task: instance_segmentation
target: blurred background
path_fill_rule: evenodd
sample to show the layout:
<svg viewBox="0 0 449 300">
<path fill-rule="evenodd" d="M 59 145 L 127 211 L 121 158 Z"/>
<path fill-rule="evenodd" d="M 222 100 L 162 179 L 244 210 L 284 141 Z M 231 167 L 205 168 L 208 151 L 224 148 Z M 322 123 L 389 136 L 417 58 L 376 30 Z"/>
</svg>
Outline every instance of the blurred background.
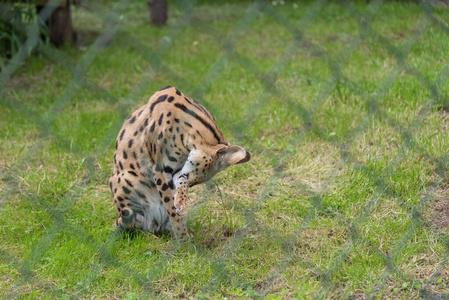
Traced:
<svg viewBox="0 0 449 300">
<path fill-rule="evenodd" d="M 85 298 L 120 299 L 173 298 L 206 299 L 235 298 L 300 299 L 444 299 L 449 297 L 449 222 L 448 160 L 449 95 L 449 13 L 446 1 L 192 1 L 117 1 L 37 1 L 5 1 L 0 4 L 0 293 L 2 298 Z M 190 189 L 188 225 L 193 240 L 179 245 L 167 235 L 156 236 L 137 230 L 120 234 L 111 226 L 117 217 L 107 183 L 112 170 L 113 144 L 125 117 L 148 101 L 153 92 L 170 84 L 204 105 L 214 116 L 226 139 L 247 149 L 253 155 L 250 162 L 226 170 L 207 183 Z"/>
</svg>

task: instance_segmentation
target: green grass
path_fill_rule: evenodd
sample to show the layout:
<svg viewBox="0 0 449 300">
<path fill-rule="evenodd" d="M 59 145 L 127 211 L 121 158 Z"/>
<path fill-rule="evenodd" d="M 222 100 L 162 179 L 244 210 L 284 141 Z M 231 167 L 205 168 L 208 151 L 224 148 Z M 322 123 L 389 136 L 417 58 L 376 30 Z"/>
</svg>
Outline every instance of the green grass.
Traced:
<svg viewBox="0 0 449 300">
<path fill-rule="evenodd" d="M 319 2 L 258 5 L 235 2 L 216 5 L 202 2 L 190 7 L 180 2 L 170 3 L 168 27 L 150 28 L 145 1 L 129 3 L 125 9 L 112 2 L 84 4 L 87 8 L 73 8 L 73 23 L 79 33 L 78 49 L 69 45 L 56 50 L 44 45 L 27 58 L 0 90 L 0 298 L 48 299 L 59 298 L 145 299 L 152 298 L 384 299 L 449 298 L 449 217 L 448 182 L 449 116 L 448 111 L 449 19 L 446 8 L 433 8 L 430 19 L 418 4 L 389 2 L 339 4 Z M 106 182 L 112 169 L 113 142 L 125 116 L 144 103 L 154 91 L 170 83 L 207 106 L 229 141 L 247 148 L 253 156 L 249 163 L 233 167 L 216 176 L 212 182 L 190 189 L 188 224 L 193 238 L 180 246 L 168 236 L 157 237 L 138 230 L 120 234 L 112 227 L 116 215 Z M 107 14 L 115 9 L 118 15 L 116 36 L 105 49 L 92 46 L 111 23 Z"/>
</svg>

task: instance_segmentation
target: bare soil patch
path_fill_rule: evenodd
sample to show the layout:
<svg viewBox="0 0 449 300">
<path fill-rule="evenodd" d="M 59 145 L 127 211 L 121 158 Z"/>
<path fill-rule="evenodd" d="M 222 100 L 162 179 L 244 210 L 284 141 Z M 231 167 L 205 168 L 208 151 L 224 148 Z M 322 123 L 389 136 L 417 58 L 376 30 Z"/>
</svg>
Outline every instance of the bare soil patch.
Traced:
<svg viewBox="0 0 449 300">
<path fill-rule="evenodd" d="M 449 187 L 445 187 L 444 189 L 439 191 L 435 193 L 434 199 L 430 205 L 430 208 L 426 217 L 434 228 L 440 231 L 449 232 Z"/>
</svg>

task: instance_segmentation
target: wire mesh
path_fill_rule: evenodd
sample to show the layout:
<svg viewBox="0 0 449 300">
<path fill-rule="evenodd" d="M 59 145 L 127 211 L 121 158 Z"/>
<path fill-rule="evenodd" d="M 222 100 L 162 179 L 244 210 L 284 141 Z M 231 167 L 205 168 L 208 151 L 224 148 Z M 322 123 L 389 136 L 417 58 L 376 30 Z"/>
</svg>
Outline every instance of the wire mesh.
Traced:
<svg viewBox="0 0 449 300">
<path fill-rule="evenodd" d="M 394 274 L 409 276 L 397 262 L 415 233 L 423 223 L 423 213 L 447 177 L 448 156 L 438 157 L 420 149 L 417 139 L 417 130 L 426 125 L 424 120 L 441 100 L 440 88 L 449 78 L 449 64 L 443 67 L 435 80 L 431 80 L 408 60 L 408 55 L 430 26 L 436 26 L 447 35 L 449 28 L 445 22 L 435 15 L 427 2 L 419 2 L 423 12 L 414 28 L 401 45 L 397 46 L 370 25 L 385 3 L 381 0 L 372 1 L 363 6 L 342 0 L 336 3 L 357 23 L 358 33 L 350 38 L 348 45 L 336 56 L 310 41 L 304 33 L 309 27 L 313 27 L 323 8 L 330 3 L 325 0 L 311 1 L 298 21 L 293 23 L 274 7 L 271 2 L 259 1 L 247 3 L 246 10 L 231 29 L 223 32 L 201 21 L 194 10 L 201 5 L 192 0 L 173 4 L 181 15 L 169 28 L 158 46 L 153 48 L 144 43 L 130 30 L 121 26 L 120 17 L 132 2 L 127 0 L 118 0 L 110 6 L 100 2 L 85 1 L 82 6 L 104 22 L 105 27 L 77 61 L 64 51 L 42 41 L 38 24 L 16 25 L 27 36 L 17 53 L 4 65 L 0 75 L 1 105 L 22 115 L 38 129 L 40 135 L 33 145 L 21 153 L 14 165 L 6 171 L 7 185 L 2 191 L 2 207 L 15 195 L 20 193 L 20 178 L 27 171 L 27 164 L 34 159 L 35 153 L 46 144 L 49 138 L 56 139 L 61 150 L 83 160 L 86 172 L 74 185 L 69 187 L 55 206 L 45 206 L 49 221 L 44 233 L 34 244 L 30 252 L 19 260 L 2 248 L 1 255 L 4 261 L 11 261 L 21 275 L 5 298 L 19 297 L 33 278 L 33 271 L 45 257 L 64 229 L 73 233 L 79 242 L 97 251 L 100 258 L 86 273 L 83 283 L 71 290 L 76 297 L 90 295 L 87 290 L 89 285 L 101 279 L 101 268 L 116 267 L 122 275 L 133 278 L 142 288 L 141 295 L 157 297 L 161 293 L 153 287 L 168 258 L 179 255 L 177 242 L 169 242 L 167 247 L 152 265 L 153 270 L 150 274 L 121 263 L 111 253 L 120 237 L 118 232 L 111 230 L 108 236 L 100 240 L 82 227 L 66 222 L 66 217 L 97 175 L 96 161 L 108 152 L 125 117 L 156 76 L 161 73 L 171 80 L 187 88 L 186 93 L 201 101 L 209 92 L 230 63 L 236 64 L 255 77 L 262 90 L 249 109 L 244 111 L 240 121 L 221 119 L 235 139 L 254 144 L 252 151 L 262 156 L 268 153 L 246 136 L 251 124 L 276 96 L 286 108 L 297 114 L 304 127 L 287 137 L 291 149 L 298 149 L 311 132 L 338 150 L 342 165 L 357 171 L 374 184 L 372 195 L 353 218 L 341 218 L 349 234 L 325 269 L 299 255 L 295 245 L 303 238 L 308 226 L 321 216 L 316 212 L 323 211 L 323 198 L 342 169 L 336 167 L 328 174 L 320 191 L 316 191 L 305 185 L 297 187 L 309 192 L 310 206 L 304 216 L 288 234 L 281 234 L 267 225 L 256 221 L 257 215 L 278 189 L 281 179 L 288 177 L 286 166 L 294 157 L 294 151 L 269 151 L 272 175 L 258 191 L 252 203 L 240 211 L 244 226 L 229 237 L 222 253 L 212 255 L 212 273 L 208 282 L 200 287 L 198 295 L 212 293 L 230 274 L 228 265 L 252 231 L 263 231 L 281 250 L 281 256 L 266 278 L 259 278 L 264 283 L 254 291 L 254 297 L 266 296 L 266 288 L 281 278 L 288 267 L 297 264 L 312 269 L 319 283 L 319 291 L 310 298 L 377 298 L 383 296 L 384 287 Z M 419 152 L 435 166 L 439 180 L 426 187 L 420 199 L 409 211 L 410 222 L 404 230 L 405 234 L 395 242 L 390 252 L 383 252 L 360 232 L 374 211 L 393 193 L 389 183 L 394 173 L 408 158 L 407 150 Z M 119 116 L 110 124 L 93 149 L 87 149 L 52 129 L 63 111 L 72 105 L 74 96 L 82 90 L 119 107 Z M 45 112 L 37 111 L 28 101 L 21 101 L 4 91 L 20 67 L 29 59 L 33 59 L 33 51 L 71 74 L 71 80 Z M 86 76 L 92 64 L 107 48 L 113 38 L 119 34 L 123 45 L 139 53 L 150 64 L 143 77 L 137 81 L 127 95 L 116 95 Z M 198 84 L 174 70 L 165 55 L 188 27 L 200 21 L 202 32 L 218 43 L 221 51 Z M 330 75 L 322 84 L 308 107 L 300 103 L 277 84 L 280 75 L 301 51 L 321 60 L 327 67 Z M 265 71 L 251 59 L 251 54 L 239 51 L 237 46 L 241 36 L 249 33 L 253 23 L 262 15 L 287 31 L 291 38 L 275 62 Z M 381 118 L 404 139 L 396 154 L 380 173 L 357 159 L 351 152 L 354 142 L 370 129 L 373 118 Z M 376 41 L 397 63 L 371 92 L 345 75 L 344 67 L 351 59 L 356 48 L 368 39 Z M 343 266 L 359 248 L 365 247 L 383 261 L 384 268 L 375 281 L 377 287 L 360 295 L 335 295 L 335 279 Z M 344 140 L 329 139 L 329 133 L 317 123 L 316 116 L 333 92 L 341 96 L 343 88 L 360 98 L 367 108 L 359 122 L 346 133 Z M 406 74 L 416 79 L 428 93 L 428 101 L 418 111 L 409 124 L 404 125 L 379 107 L 379 101 L 387 96 L 400 74 Z M 445 242 L 445 253 L 430 275 L 422 280 L 418 295 L 424 298 L 449 298 L 449 291 L 436 295 L 431 293 L 431 286 L 437 281 L 447 264 L 449 253 L 449 243 Z M 50 0 L 38 16 L 42 22 L 47 20 L 61 1 Z M 244 286 L 248 281 L 244 278 L 237 278 L 237 285 Z M 199 248 L 198 253 L 208 252 L 207 248 Z M 8 15 L 4 14 L 2 18 L 8 22 Z M 22 194 L 26 201 L 34 202 Z"/>
</svg>

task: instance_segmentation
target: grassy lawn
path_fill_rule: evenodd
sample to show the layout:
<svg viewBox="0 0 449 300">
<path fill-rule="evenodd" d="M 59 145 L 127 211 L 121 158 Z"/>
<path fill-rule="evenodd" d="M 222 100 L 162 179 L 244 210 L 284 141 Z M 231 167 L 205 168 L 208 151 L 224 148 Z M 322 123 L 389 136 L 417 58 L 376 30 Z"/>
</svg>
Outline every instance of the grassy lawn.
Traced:
<svg viewBox="0 0 449 300">
<path fill-rule="evenodd" d="M 227 4 L 170 2 L 168 27 L 151 28 L 145 1 L 118 2 L 85 1 L 84 7 L 72 9 L 74 25 L 79 35 L 78 45 L 58 48 L 43 44 L 21 62 L 11 78 L 0 76 L 0 298 L 61 298 L 141 299 L 152 298 L 386 299 L 449 298 L 449 155 L 449 16 L 447 8 L 432 8 L 404 2 L 341 3 L 320 1 L 299 3 L 270 1 L 266 5 L 235 1 Z M 138 230 L 120 234 L 112 227 L 116 214 L 106 181 L 111 173 L 115 138 L 125 117 L 148 100 L 153 91 L 171 84 L 209 108 L 228 141 L 246 147 L 252 154 L 251 162 L 230 168 L 211 181 L 190 190 L 188 225 L 193 238 L 180 246 L 168 236 L 155 236 Z"/>
</svg>

